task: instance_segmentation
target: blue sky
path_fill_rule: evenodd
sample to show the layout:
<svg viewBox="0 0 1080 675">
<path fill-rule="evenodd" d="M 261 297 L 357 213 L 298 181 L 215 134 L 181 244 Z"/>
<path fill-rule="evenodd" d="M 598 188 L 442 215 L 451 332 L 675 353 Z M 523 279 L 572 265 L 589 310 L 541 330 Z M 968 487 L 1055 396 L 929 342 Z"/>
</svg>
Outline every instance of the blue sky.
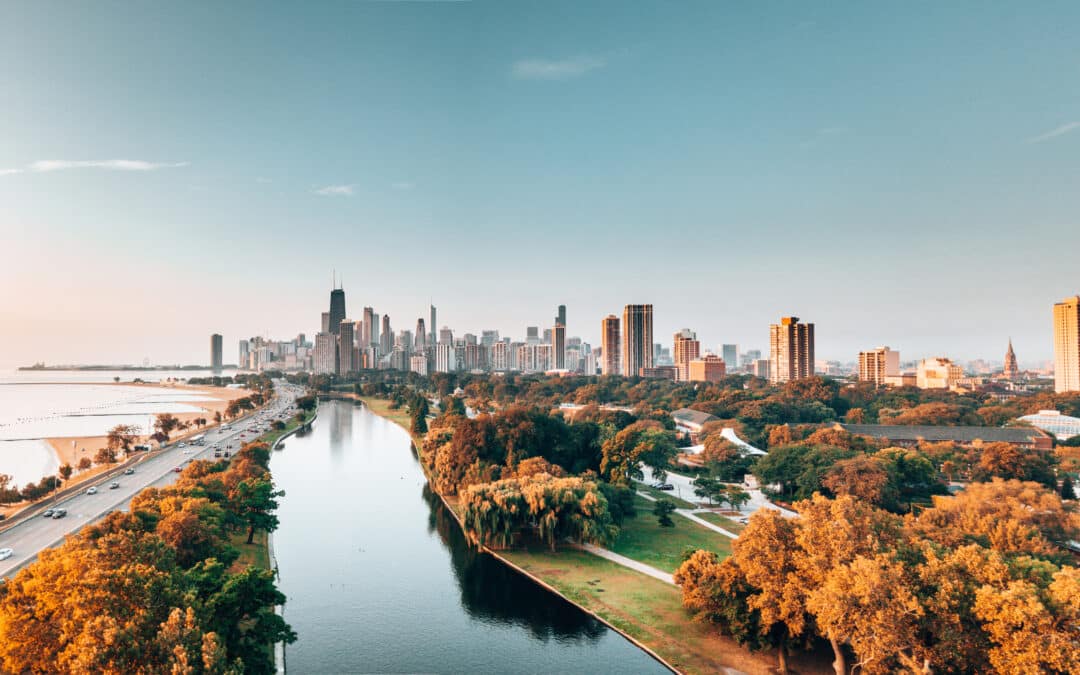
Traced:
<svg viewBox="0 0 1080 675">
<path fill-rule="evenodd" d="M 629 302 L 653 302 L 658 337 L 688 325 L 703 341 L 766 348 L 768 323 L 788 313 L 817 323 L 819 356 L 850 360 L 859 349 L 887 343 L 907 356 L 1000 357 L 1010 334 L 1022 361 L 1049 358 L 1051 303 L 1079 292 L 1080 44 L 1074 37 L 1080 9 L 1076 4 L 906 3 L 581 3 L 577 2 L 35 3 L 0 6 L 0 284 L 0 323 L 10 338 L 0 362 L 125 360 L 204 361 L 208 332 L 223 332 L 231 353 L 237 338 L 263 332 L 279 337 L 316 331 L 334 268 L 343 274 L 352 317 L 367 303 L 409 328 L 433 297 L 443 321 L 461 332 L 493 327 L 519 337 L 527 324 L 548 324 L 558 303 L 568 304 L 569 332 L 595 341 L 601 317 Z"/>
</svg>

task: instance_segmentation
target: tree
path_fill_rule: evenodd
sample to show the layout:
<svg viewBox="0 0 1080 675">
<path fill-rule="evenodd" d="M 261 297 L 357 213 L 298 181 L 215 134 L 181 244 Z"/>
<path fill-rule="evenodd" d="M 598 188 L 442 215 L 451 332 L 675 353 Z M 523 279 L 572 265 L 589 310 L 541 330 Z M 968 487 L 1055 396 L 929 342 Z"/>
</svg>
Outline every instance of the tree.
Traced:
<svg viewBox="0 0 1080 675">
<path fill-rule="evenodd" d="M 763 648 L 771 644 L 768 636 L 761 629 L 759 613 L 749 607 L 749 599 L 755 590 L 747 581 L 741 570 L 730 557 L 721 562 L 713 551 L 697 550 L 675 572 L 673 580 L 682 590 L 684 607 L 691 612 L 696 620 L 712 624 L 723 634 L 731 636 L 739 644 L 754 650 Z M 786 672 L 786 667 L 782 667 L 780 672 Z"/>
<path fill-rule="evenodd" d="M 881 506 L 889 500 L 887 493 L 890 487 L 889 475 L 880 462 L 867 455 L 858 455 L 849 459 L 839 461 L 828 471 L 822 484 L 835 495 L 850 495 L 875 505 Z"/>
<path fill-rule="evenodd" d="M 673 433 L 664 429 L 659 423 L 651 420 L 635 422 L 618 432 L 602 444 L 601 473 L 612 483 L 628 485 L 632 479 L 641 479 L 643 475 L 641 468 L 643 464 L 649 466 L 657 480 L 664 480 L 668 466 L 677 453 Z"/>
<path fill-rule="evenodd" d="M 411 419 L 411 433 L 417 436 L 421 436 L 427 433 L 428 429 L 426 418 L 426 412 L 419 408 L 412 410 Z"/>
<path fill-rule="evenodd" d="M 161 413 L 156 416 L 154 424 L 154 428 L 156 432 L 164 436 L 165 441 L 167 442 L 172 432 L 178 428 L 180 424 L 180 420 L 170 413 Z"/>
<path fill-rule="evenodd" d="M 121 424 L 112 428 L 107 435 L 107 444 L 109 449 L 115 454 L 118 452 L 128 453 L 138 437 L 139 427 L 132 425 Z"/>
<path fill-rule="evenodd" d="M 100 448 L 96 453 L 94 457 L 94 462 L 99 465 L 104 464 L 110 464 L 115 463 L 117 459 L 115 451 L 107 447 L 105 448 Z"/>
<path fill-rule="evenodd" d="M 285 495 L 283 491 L 275 491 L 272 481 L 265 477 L 242 480 L 236 487 L 231 503 L 231 510 L 239 516 L 249 529 L 246 543 L 252 544 L 256 529 L 271 532 L 276 529 L 279 523 L 279 519 L 274 513 L 278 505 L 277 498 Z"/>
<path fill-rule="evenodd" d="M 59 474 L 62 480 L 66 481 L 69 480 L 73 473 L 74 469 L 70 464 L 66 463 L 59 468 Z"/>
<path fill-rule="evenodd" d="M 221 424 L 223 418 L 222 415 L 221 411 L 215 411 L 214 416 L 214 420 L 216 424 Z"/>
<path fill-rule="evenodd" d="M 87 457 L 82 457 L 77 464 L 77 468 L 82 471 L 89 469 L 92 465 L 92 461 Z"/>
<path fill-rule="evenodd" d="M 994 477 L 1009 480 L 1034 481 L 1052 488 L 1056 487 L 1056 479 L 1053 472 L 1053 467 L 1056 463 L 1056 458 L 1048 451 L 1029 448 L 1020 448 L 1012 444 L 1003 442 L 987 443 L 974 451 L 979 457 L 973 469 L 972 480 L 987 481 Z"/>
<path fill-rule="evenodd" d="M 750 501 L 751 495 L 739 485 L 725 485 L 720 493 L 718 501 L 729 504 L 732 509 L 738 511 L 745 504 Z"/>
<path fill-rule="evenodd" d="M 266 646 L 281 642 L 291 643 L 296 641 L 297 635 L 273 609 L 275 605 L 283 604 L 287 598 L 274 586 L 274 571 L 249 567 L 241 572 L 227 578 L 220 590 L 209 597 L 206 604 L 210 615 L 208 624 L 221 639 L 225 651 L 232 657 L 242 659 L 245 672 L 274 673 L 273 652 Z"/>
<path fill-rule="evenodd" d="M 1073 483 L 1069 475 L 1066 474 L 1062 480 L 1059 493 L 1062 499 L 1067 500 L 1072 500 L 1076 499 Z"/>
<path fill-rule="evenodd" d="M 675 523 L 670 516 L 676 509 L 676 505 L 670 500 L 661 498 L 654 503 L 653 510 L 653 514 L 658 517 L 658 521 L 661 527 L 674 527 Z"/>
</svg>

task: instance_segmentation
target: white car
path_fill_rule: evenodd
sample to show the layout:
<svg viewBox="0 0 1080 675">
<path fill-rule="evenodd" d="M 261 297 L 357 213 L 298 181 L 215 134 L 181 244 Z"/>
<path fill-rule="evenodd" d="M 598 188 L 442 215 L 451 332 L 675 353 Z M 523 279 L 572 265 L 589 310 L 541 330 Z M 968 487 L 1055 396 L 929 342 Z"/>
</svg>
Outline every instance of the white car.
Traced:
<svg viewBox="0 0 1080 675">
<path fill-rule="evenodd" d="M 98 490 L 97 487 L 91 487 L 87 490 L 86 494 L 91 495 L 97 494 Z"/>
<path fill-rule="evenodd" d="M 0 560 L 5 560 L 11 557 L 14 553 L 13 549 L 9 548 L 0 549 Z"/>
</svg>

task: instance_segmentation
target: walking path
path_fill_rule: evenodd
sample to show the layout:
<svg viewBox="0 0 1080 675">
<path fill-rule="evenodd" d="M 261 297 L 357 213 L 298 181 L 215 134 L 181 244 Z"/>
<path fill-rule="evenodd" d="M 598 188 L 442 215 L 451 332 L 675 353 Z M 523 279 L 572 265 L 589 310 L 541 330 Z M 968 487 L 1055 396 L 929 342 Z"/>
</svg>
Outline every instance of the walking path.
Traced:
<svg viewBox="0 0 1080 675">
<path fill-rule="evenodd" d="M 587 543 L 572 543 L 574 547 L 585 551 L 646 575 L 652 577 L 668 584 L 675 585 L 671 574 L 646 564 L 631 559 L 604 548 Z"/>
<path fill-rule="evenodd" d="M 711 530 L 719 533 L 732 539 L 738 538 L 738 535 L 715 524 L 694 515 L 697 512 L 709 512 L 709 509 L 701 509 L 694 511 L 687 509 L 676 509 L 674 512 Z M 638 491 L 637 494 L 646 500 L 655 502 L 658 499 L 647 493 Z"/>
</svg>

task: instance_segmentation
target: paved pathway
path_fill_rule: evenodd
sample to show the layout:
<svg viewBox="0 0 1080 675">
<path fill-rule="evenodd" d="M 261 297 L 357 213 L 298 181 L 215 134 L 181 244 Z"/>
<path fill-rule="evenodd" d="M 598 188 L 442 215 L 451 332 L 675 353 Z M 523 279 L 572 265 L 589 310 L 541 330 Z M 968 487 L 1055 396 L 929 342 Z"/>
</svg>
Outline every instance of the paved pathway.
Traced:
<svg viewBox="0 0 1080 675">
<path fill-rule="evenodd" d="M 572 545 L 575 547 L 618 564 L 669 584 L 675 585 L 671 574 L 646 564 L 631 559 L 604 548 L 586 543 L 573 543 Z"/>
<path fill-rule="evenodd" d="M 675 512 L 680 515 L 711 530 L 733 539 L 739 538 L 737 534 L 727 530 L 713 523 L 707 521 L 695 515 L 698 512 L 709 512 L 708 508 L 696 511 L 692 511 L 687 509 L 676 509 Z M 657 498 L 645 492 L 637 492 L 638 495 L 647 500 L 655 502 Z"/>
</svg>

